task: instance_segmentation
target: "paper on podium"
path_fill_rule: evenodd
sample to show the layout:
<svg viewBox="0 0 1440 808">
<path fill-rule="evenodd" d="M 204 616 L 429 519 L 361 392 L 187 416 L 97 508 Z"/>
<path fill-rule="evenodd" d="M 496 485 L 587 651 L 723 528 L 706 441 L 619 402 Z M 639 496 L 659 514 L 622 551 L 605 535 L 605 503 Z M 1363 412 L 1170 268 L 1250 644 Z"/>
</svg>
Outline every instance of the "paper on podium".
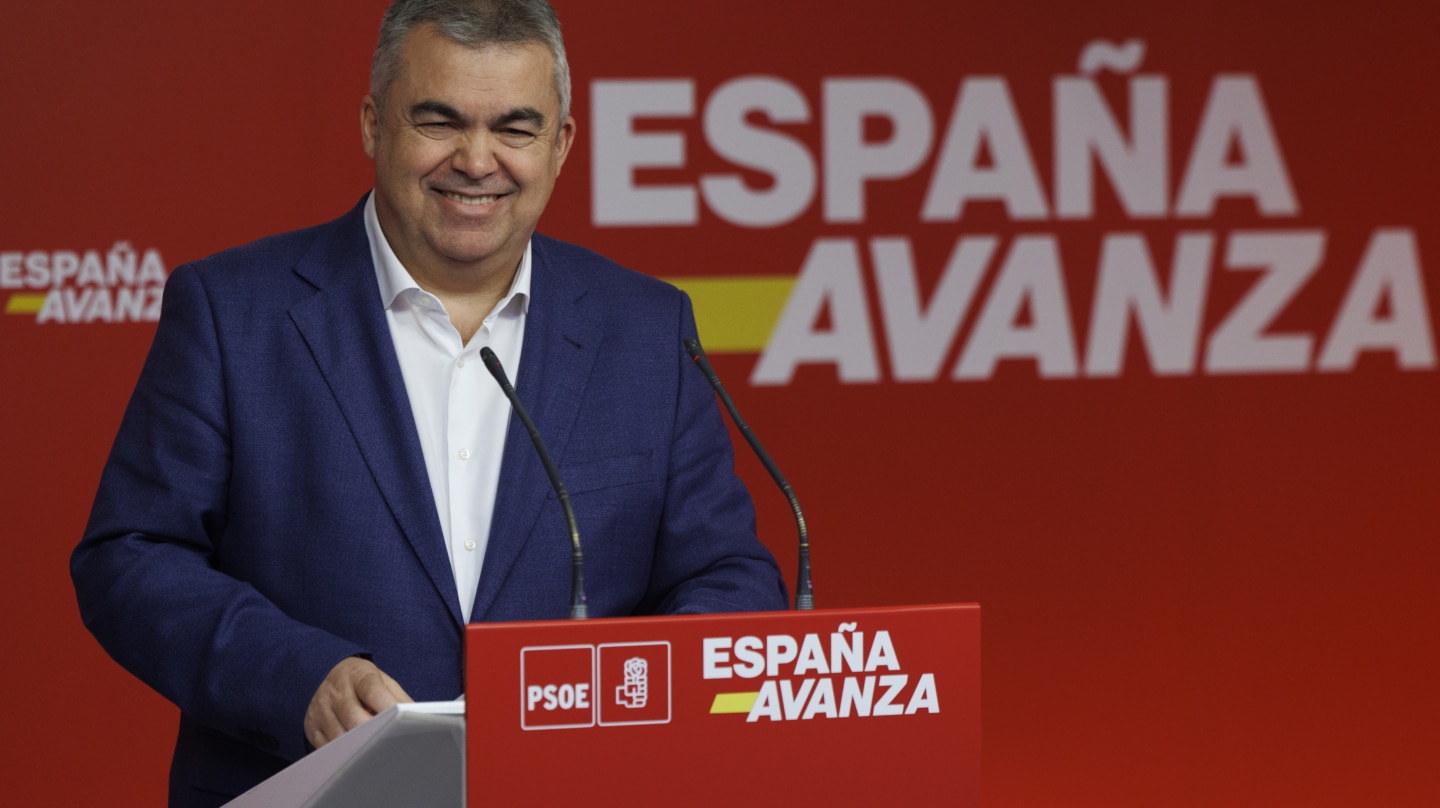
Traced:
<svg viewBox="0 0 1440 808">
<path fill-rule="evenodd" d="M 398 704 L 293 764 L 227 804 L 227 808 L 464 808 L 464 701 Z"/>
</svg>

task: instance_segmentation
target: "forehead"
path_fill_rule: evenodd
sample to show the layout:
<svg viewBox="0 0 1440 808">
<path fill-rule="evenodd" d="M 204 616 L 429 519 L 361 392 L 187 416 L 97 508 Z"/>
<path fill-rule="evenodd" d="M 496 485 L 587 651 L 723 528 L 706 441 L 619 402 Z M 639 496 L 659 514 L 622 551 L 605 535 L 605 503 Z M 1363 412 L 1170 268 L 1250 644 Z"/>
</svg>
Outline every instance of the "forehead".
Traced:
<svg viewBox="0 0 1440 808">
<path fill-rule="evenodd" d="M 427 100 L 440 101 L 459 109 L 523 104 L 553 114 L 559 102 L 553 79 L 554 60 L 547 47 L 539 43 L 492 44 L 476 48 L 445 37 L 433 25 L 427 24 L 411 32 L 405 40 L 400 73 L 387 91 L 387 100 L 407 105 Z"/>
</svg>

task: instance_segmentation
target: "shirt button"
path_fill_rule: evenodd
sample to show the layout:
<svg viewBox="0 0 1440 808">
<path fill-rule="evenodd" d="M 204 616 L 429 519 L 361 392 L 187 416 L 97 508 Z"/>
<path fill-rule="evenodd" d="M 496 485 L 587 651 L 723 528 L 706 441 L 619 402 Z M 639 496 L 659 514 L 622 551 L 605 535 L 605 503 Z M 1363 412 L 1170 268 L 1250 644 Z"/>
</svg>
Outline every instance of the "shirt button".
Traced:
<svg viewBox="0 0 1440 808">
<path fill-rule="evenodd" d="M 465 359 L 462 357 L 457 360 L 457 368 L 465 368 Z"/>
<path fill-rule="evenodd" d="M 464 548 L 468 551 L 474 551 L 476 548 L 476 543 L 473 541 L 464 541 Z"/>
<path fill-rule="evenodd" d="M 459 450 L 459 458 L 462 460 L 468 460 L 470 456 L 470 453 L 468 449 L 463 449 L 463 448 Z"/>
</svg>

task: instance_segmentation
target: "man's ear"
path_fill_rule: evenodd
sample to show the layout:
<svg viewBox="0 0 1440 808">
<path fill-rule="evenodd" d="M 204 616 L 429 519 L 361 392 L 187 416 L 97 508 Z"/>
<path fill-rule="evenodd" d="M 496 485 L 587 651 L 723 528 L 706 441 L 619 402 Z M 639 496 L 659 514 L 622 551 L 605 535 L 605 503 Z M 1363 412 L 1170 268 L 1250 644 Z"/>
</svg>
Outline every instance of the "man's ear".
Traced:
<svg viewBox="0 0 1440 808">
<path fill-rule="evenodd" d="M 375 156 L 375 144 L 380 134 L 380 114 L 376 103 L 371 95 L 367 94 L 362 100 L 361 117 L 362 143 L 366 155 L 373 160 Z"/>
<path fill-rule="evenodd" d="M 557 162 L 557 175 L 563 165 L 572 146 L 576 135 L 577 125 L 573 116 L 567 116 L 557 132 L 555 143 L 555 147 Z"/>
</svg>

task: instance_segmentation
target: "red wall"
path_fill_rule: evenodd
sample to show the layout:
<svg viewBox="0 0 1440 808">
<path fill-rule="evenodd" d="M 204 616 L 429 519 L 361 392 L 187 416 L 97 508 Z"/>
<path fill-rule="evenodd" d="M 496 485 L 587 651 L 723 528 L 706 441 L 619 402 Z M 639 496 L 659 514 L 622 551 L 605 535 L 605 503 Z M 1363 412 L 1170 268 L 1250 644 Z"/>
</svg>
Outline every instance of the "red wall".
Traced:
<svg viewBox="0 0 1440 808">
<path fill-rule="evenodd" d="M 922 2 L 803 4 L 557 1 L 570 43 L 580 137 L 541 229 L 679 283 L 759 277 L 791 282 L 740 306 L 695 287 L 704 338 L 741 347 L 713 352 L 716 366 L 807 506 L 821 607 L 978 600 L 984 607 L 984 787 L 989 806 L 1434 805 L 1440 796 L 1432 761 L 1440 718 L 1435 691 L 1440 459 L 1433 261 L 1440 241 L 1437 12 L 1400 2 L 1010 3 L 970 7 Z M 65 566 L 154 325 L 114 315 L 120 293 L 148 295 L 147 284 L 80 283 L 80 267 L 122 242 L 166 270 L 229 245 L 338 216 L 370 186 L 356 124 L 382 1 L 177 5 L 170 2 L 36 4 L 8 12 L 0 84 L 8 114 L 0 131 L 0 455 L 8 562 L 0 568 L 0 670 L 10 706 L 0 765 L 15 805 L 159 804 L 175 711 L 105 657 L 79 624 Z M 789 512 L 754 461 L 740 460 L 760 509 L 762 538 L 793 571 Z M 696 205 L 680 222 L 617 225 L 640 209 L 613 200 L 669 191 Z M 1095 40 L 1144 42 L 1139 64 L 1083 73 L 1081 54 Z M 1096 303 L 1149 284 L 1167 305 L 1141 317 Z M 967 306 L 954 305 L 967 266 L 951 250 L 992 244 Z M 761 101 L 763 88 L 793 107 L 771 116 L 725 110 L 723 100 Z M 714 201 L 713 180 L 737 174 L 754 197 L 741 206 Z M 1119 134 L 1107 163 L 1087 157 L 1085 132 Z M 780 329 L 749 348 L 736 324 L 748 316 Z M 653 111 L 627 120 L 607 93 L 626 91 Z M 726 145 L 757 131 L 770 137 L 740 160 Z M 55 289 L 28 262 L 77 270 Z M 1156 268 L 1117 251 L 1140 240 Z M 667 92 L 691 103 L 662 113 Z M 897 117 L 854 110 L 905 108 Z"/>
</svg>

